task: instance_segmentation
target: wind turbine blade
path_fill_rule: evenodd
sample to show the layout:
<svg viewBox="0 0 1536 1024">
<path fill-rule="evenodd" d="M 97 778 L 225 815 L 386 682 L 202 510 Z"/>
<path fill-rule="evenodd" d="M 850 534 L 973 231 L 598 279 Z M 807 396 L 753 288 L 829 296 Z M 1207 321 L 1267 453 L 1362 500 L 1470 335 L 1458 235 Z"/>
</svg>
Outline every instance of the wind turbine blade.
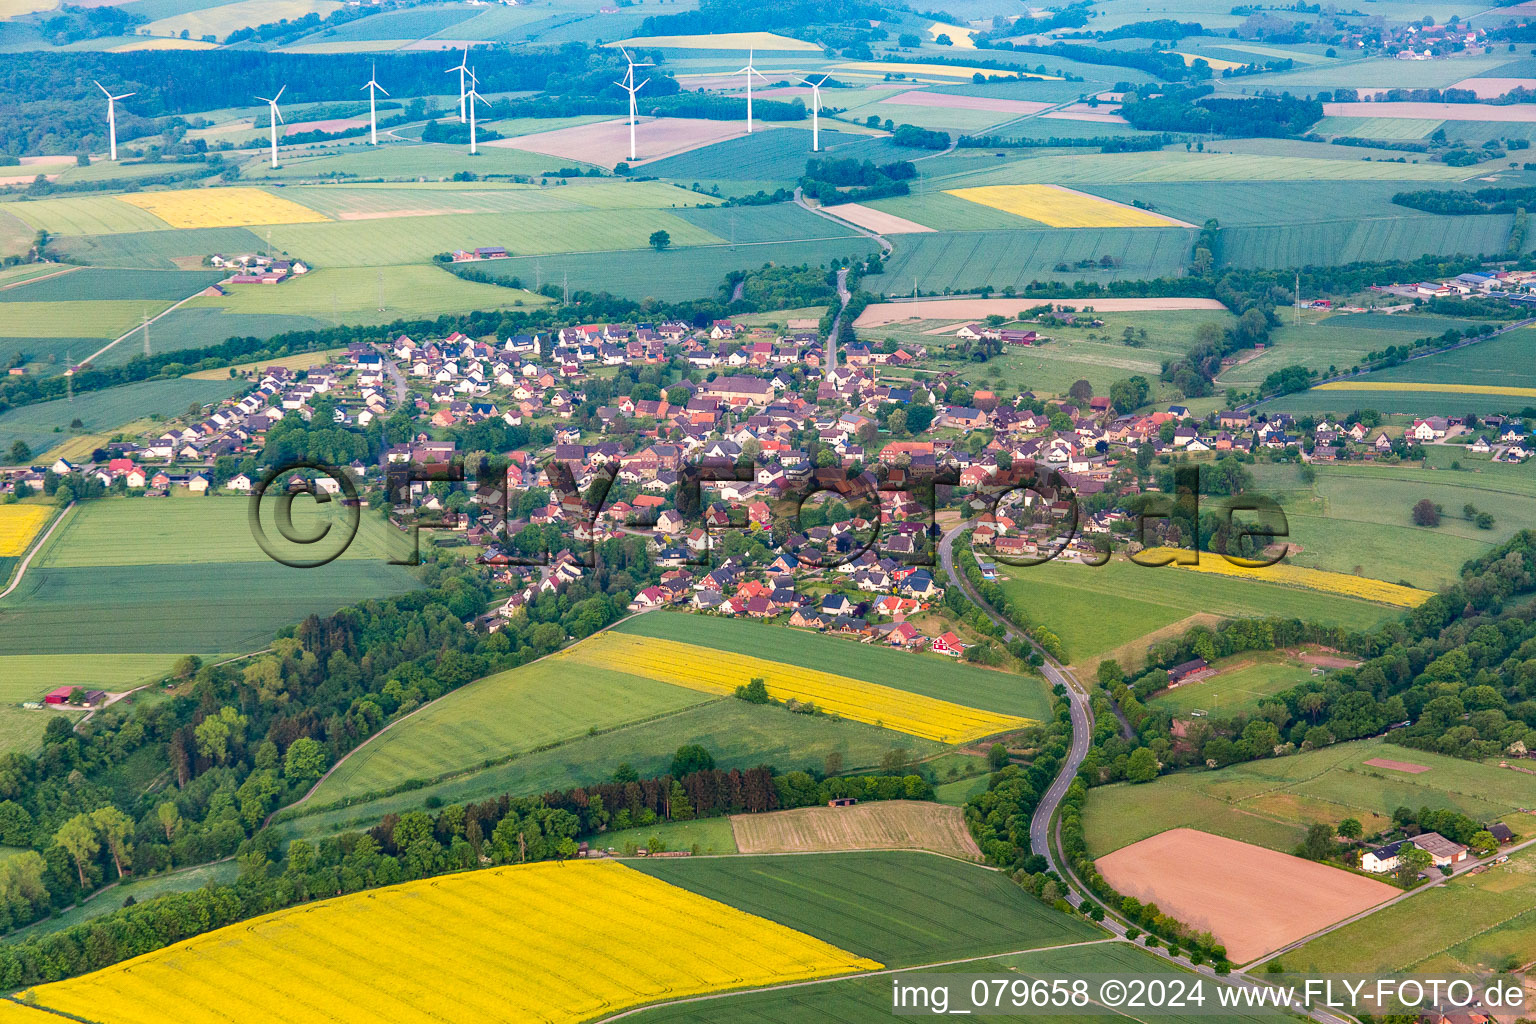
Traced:
<svg viewBox="0 0 1536 1024">
<path fill-rule="evenodd" d="M 626 48 L 622 46 L 618 47 L 627 61 L 632 64 L 633 62 Z"/>
<path fill-rule="evenodd" d="M 273 99 L 265 97 L 256 96 L 255 98 L 267 103 L 271 104 L 275 101 Z"/>
<path fill-rule="evenodd" d="M 613 84 L 628 91 L 629 91 L 630 87 L 626 82 L 615 81 Z"/>
<path fill-rule="evenodd" d="M 119 95 L 120 96 L 110 97 L 114 100 L 128 98 L 132 96 L 136 95 L 136 92 L 131 92 L 131 93 Z"/>
<path fill-rule="evenodd" d="M 650 78 L 646 78 L 648 79 L 643 80 L 639 85 L 635 86 L 633 91 L 637 92 L 647 84 Z"/>
<path fill-rule="evenodd" d="M 110 97 L 111 96 L 110 92 L 103 87 L 98 81 L 93 80 L 94 83 L 102 92 Z"/>
<path fill-rule="evenodd" d="M 382 87 L 377 85 L 377 83 L 374 83 L 376 88 L 385 95 L 388 96 L 390 95 L 387 90 Z"/>
<path fill-rule="evenodd" d="M 277 94 L 273 99 L 274 104 L 281 96 L 286 88 L 286 84 L 282 85 Z"/>
</svg>

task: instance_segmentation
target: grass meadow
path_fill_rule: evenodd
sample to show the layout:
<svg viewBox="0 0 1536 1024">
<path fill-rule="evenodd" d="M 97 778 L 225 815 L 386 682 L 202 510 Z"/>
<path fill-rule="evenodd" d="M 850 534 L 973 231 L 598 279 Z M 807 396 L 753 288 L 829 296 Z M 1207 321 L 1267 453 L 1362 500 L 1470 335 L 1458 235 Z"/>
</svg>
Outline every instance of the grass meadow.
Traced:
<svg viewBox="0 0 1536 1024">
<path fill-rule="evenodd" d="M 1397 613 L 1394 609 L 1338 596 L 1321 600 L 1317 593 L 1244 579 L 1165 569 L 1149 569 L 1117 557 L 1099 568 L 1054 561 L 1033 567 L 1001 567 L 1006 575 L 1003 587 L 1028 618 L 1060 635 L 1074 663 L 1080 663 L 1197 612 L 1237 616 L 1284 616 L 1364 629 Z"/>
<path fill-rule="evenodd" d="M 1528 962 L 1536 939 L 1536 851 L 1526 850 L 1482 874 L 1464 875 L 1315 940 L 1283 956 L 1287 970 L 1364 973 L 1415 972 L 1420 974 L 1493 971 Z M 1392 935 L 1392 942 L 1379 942 L 1382 935 Z"/>
<path fill-rule="evenodd" d="M 582 162 L 500 147 L 483 147 L 477 156 L 469 156 L 466 146 L 442 144 L 421 144 L 399 143 L 372 147 L 362 141 L 334 148 L 280 151 L 279 168 L 272 169 L 265 151 L 241 166 L 242 180 L 312 179 L 329 175 L 353 175 L 364 178 L 410 180 L 420 177 L 446 179 L 463 170 L 480 175 L 545 175 L 564 167 L 576 167 L 586 170 L 593 166 Z"/>
<path fill-rule="evenodd" d="M 718 854 L 736 854 L 738 850 L 730 818 L 725 816 L 684 821 L 661 822 L 651 826 L 604 832 L 587 838 L 593 848 L 618 850 L 621 854 L 629 852 L 630 848 L 669 851 L 696 850 L 699 855 Z M 652 841 L 659 838 L 662 843 L 658 846 Z"/>
<path fill-rule="evenodd" d="M 406 780 L 430 780 L 486 762 L 632 723 L 654 719 L 713 699 L 709 695 L 615 670 L 589 669 L 573 679 L 567 665 L 544 661 L 477 680 L 443 696 L 350 755 L 326 781 L 313 799 L 324 805 L 384 790 Z"/>
<path fill-rule="evenodd" d="M 898 688 L 979 709 L 1042 720 L 1050 715 L 1050 698 L 1042 679 L 964 664 L 940 655 L 913 654 L 804 630 L 726 618 L 667 613 L 663 612 L 632 617 L 616 627 L 618 632 L 661 638 L 719 650 L 726 659 L 733 654 L 771 660 Z"/>
<path fill-rule="evenodd" d="M 299 316 L 341 324 L 382 324 L 409 318 L 429 318 L 449 314 L 542 306 L 551 302 L 546 297 L 522 290 L 464 280 L 442 268 L 430 265 L 321 268 L 275 287 L 256 284 L 227 286 L 228 295 L 193 299 L 183 310 L 214 309 L 237 316 Z"/>
<path fill-rule="evenodd" d="M 176 230 L 136 230 L 110 234 L 74 233 L 55 237 L 50 247 L 70 259 L 98 267 L 177 269 L 179 263 L 196 263 L 211 252 L 254 252 L 266 249 L 264 238 L 245 227 L 221 227 Z"/>
<path fill-rule="evenodd" d="M 217 885 L 233 884 L 239 875 L 239 866 L 234 860 L 226 860 L 161 874 L 128 879 L 98 893 L 96 897 L 24 928 L 14 930 L 7 934 L 14 941 L 44 936 L 119 910 L 130 896 L 138 902 L 173 892 L 187 892 L 211 883 Z"/>
<path fill-rule="evenodd" d="M 1318 821 L 1335 824 L 1349 816 L 1360 820 L 1369 834 L 1389 824 L 1392 811 L 1399 806 L 1453 809 L 1486 822 L 1500 818 L 1531 802 L 1529 777 L 1491 765 L 1392 745 L 1379 738 L 1345 743 L 1284 757 L 1228 766 L 1222 769 L 1177 772 L 1143 785 L 1120 783 L 1092 789 L 1083 823 L 1090 852 L 1097 857 L 1175 827 L 1189 827 L 1289 853 L 1309 825 Z M 1377 757 L 1428 766 L 1427 772 L 1411 774 L 1364 764 Z"/>
<path fill-rule="evenodd" d="M 866 853 L 812 854 L 791 857 L 751 856 L 693 861 L 634 861 L 639 870 L 750 913 L 761 915 L 892 967 L 1093 939 L 1102 934 L 1091 924 L 1044 907 L 1001 873 L 923 852 L 874 852 Z"/>
</svg>

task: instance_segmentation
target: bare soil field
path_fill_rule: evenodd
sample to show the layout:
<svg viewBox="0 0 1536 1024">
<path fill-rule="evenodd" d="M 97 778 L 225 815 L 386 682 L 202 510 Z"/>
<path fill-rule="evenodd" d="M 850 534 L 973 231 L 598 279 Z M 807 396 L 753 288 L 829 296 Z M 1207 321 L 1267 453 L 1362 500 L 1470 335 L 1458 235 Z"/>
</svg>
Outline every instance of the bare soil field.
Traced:
<svg viewBox="0 0 1536 1024">
<path fill-rule="evenodd" d="M 1368 766 L 1382 768 L 1412 774 L 1417 774 L 1431 770 L 1426 766 L 1383 758 L 1373 758 L 1362 762 Z"/>
<path fill-rule="evenodd" d="M 1501 122 L 1536 122 L 1536 106 L 1414 102 L 1355 102 L 1323 104 L 1325 116 L 1367 117 L 1425 119 L 1448 119 L 1464 121 Z"/>
<path fill-rule="evenodd" d="M 1036 297 L 1020 298 L 1006 299 L 921 299 L 917 301 L 870 304 L 854 323 L 856 327 L 878 327 L 910 320 L 950 320 L 964 322 L 982 319 L 993 313 L 1013 317 L 1021 310 L 1044 301 L 1058 301 L 1079 307 L 1090 305 L 1099 312 L 1120 312 L 1154 310 L 1226 310 L 1225 306 L 1213 299 L 1172 297 L 1128 298 L 1097 298 L 1086 300 L 1043 300 Z"/>
<path fill-rule="evenodd" d="M 1471 90 L 1481 99 L 1495 98 L 1518 88 L 1536 89 L 1536 79 L 1524 78 L 1495 78 L 1473 77 L 1456 83 L 1448 88 Z"/>
<path fill-rule="evenodd" d="M 863 803 L 846 807 L 810 807 L 769 813 L 731 816 L 731 825 L 740 853 L 787 853 L 885 849 L 922 849 L 977 861 L 981 854 L 967 828 L 960 808 L 931 803 L 900 800 Z"/>
<path fill-rule="evenodd" d="M 1129 123 L 1124 117 L 1118 114 L 1085 109 L 1080 111 L 1071 111 L 1064 109 L 1041 114 L 1041 119 L 1058 119 L 1111 124 L 1125 124 Z"/>
<path fill-rule="evenodd" d="M 1032 114 L 1049 108 L 1051 104 L 1034 101 L 1011 100 L 999 98 L 954 95 L 922 90 L 912 90 L 881 100 L 882 103 L 950 109 L 958 109 L 1005 113 Z"/>
<path fill-rule="evenodd" d="M 900 217 L 856 203 L 847 203 L 824 208 L 826 212 L 849 222 L 881 234 L 898 234 L 932 232 L 933 229 Z"/>
<path fill-rule="evenodd" d="M 1194 929 L 1211 932 L 1226 948 L 1233 964 L 1244 963 L 1399 894 L 1400 889 L 1315 862 L 1187 828 L 1177 828 L 1135 843 L 1097 860 L 1098 870 L 1118 892 L 1156 906 Z"/>
<path fill-rule="evenodd" d="M 636 133 L 637 159 L 629 162 L 629 128 L 627 119 L 599 122 L 508 139 L 495 140 L 481 144 L 490 147 L 511 148 L 610 167 L 621 161 L 640 164 L 676 155 L 742 135 L 744 130 L 740 122 L 677 118 L 642 118 L 637 121 Z M 757 125 L 754 130 L 769 130 L 767 126 Z"/>
</svg>

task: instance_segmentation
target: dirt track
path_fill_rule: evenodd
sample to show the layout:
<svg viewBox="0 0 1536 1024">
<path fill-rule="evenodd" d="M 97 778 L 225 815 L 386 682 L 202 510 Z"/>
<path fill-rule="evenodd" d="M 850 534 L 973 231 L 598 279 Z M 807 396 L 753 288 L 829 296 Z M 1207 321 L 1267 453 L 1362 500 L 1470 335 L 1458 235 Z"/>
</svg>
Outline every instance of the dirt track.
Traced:
<svg viewBox="0 0 1536 1024">
<path fill-rule="evenodd" d="M 1021 310 L 1047 301 L 1063 303 L 1081 309 L 1088 305 L 1098 312 L 1113 312 L 1155 310 L 1225 310 L 1224 306 L 1214 299 L 1169 297 L 1165 298 L 1138 298 L 1044 299 L 1032 297 L 989 299 L 926 299 L 910 302 L 870 304 L 854 324 L 858 327 L 877 327 L 914 319 L 968 321 L 981 319 L 992 313 L 1013 317 Z"/>
<path fill-rule="evenodd" d="M 1186 828 L 1177 828 L 1128 846 L 1096 861 L 1099 871 L 1119 893 L 1156 904 L 1166 913 L 1198 930 L 1209 931 L 1227 948 L 1230 961 L 1239 965 L 1400 894 L 1398 889 L 1342 870 L 1242 842 Z"/>
</svg>

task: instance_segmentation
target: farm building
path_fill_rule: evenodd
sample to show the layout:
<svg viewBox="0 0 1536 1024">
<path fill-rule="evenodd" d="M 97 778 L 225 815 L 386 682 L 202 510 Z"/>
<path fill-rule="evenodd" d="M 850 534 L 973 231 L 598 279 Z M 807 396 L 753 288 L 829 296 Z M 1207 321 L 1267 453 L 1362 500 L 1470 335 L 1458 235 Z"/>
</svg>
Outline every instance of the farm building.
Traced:
<svg viewBox="0 0 1536 1024">
<path fill-rule="evenodd" d="M 1206 678 L 1214 674 L 1214 669 L 1202 658 L 1197 658 L 1173 667 L 1168 672 L 1170 687 Z"/>
</svg>

